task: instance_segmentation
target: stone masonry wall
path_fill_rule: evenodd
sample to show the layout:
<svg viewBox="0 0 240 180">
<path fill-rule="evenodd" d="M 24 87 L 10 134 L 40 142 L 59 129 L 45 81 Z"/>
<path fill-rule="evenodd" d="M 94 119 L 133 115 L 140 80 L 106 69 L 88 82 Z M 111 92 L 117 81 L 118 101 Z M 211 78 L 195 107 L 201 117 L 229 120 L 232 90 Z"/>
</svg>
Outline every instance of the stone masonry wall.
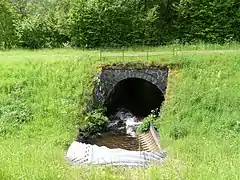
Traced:
<svg viewBox="0 0 240 180">
<path fill-rule="evenodd" d="M 94 95 L 94 101 L 103 105 L 105 100 L 108 95 L 118 82 L 119 82 L 125 79 L 132 78 L 140 78 L 150 82 L 160 89 L 163 94 L 167 93 L 166 92 L 168 75 L 168 68 L 156 68 L 128 69 L 103 69 L 101 73 L 99 75 L 100 82 L 96 85 Z"/>
</svg>

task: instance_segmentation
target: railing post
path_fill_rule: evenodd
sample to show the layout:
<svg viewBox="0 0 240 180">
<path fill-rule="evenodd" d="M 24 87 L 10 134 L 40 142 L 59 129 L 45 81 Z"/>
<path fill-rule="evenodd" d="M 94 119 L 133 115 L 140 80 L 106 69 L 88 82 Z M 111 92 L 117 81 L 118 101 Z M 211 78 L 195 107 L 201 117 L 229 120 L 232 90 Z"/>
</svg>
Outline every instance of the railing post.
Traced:
<svg viewBox="0 0 240 180">
<path fill-rule="evenodd" d="M 100 47 L 99 52 L 100 62 L 102 59 L 102 51 Z"/>
</svg>

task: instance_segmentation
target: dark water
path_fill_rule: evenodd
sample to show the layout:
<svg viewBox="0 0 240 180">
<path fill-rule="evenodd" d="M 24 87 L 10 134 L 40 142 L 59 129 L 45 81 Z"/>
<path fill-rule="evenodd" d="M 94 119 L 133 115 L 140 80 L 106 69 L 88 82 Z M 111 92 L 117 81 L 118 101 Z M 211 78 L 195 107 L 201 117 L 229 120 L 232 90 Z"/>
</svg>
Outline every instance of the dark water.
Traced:
<svg viewBox="0 0 240 180">
<path fill-rule="evenodd" d="M 136 138 L 129 136 L 121 134 L 122 135 L 118 134 L 104 133 L 106 134 L 101 134 L 101 136 L 96 137 L 92 137 L 87 140 L 92 144 L 94 144 L 100 146 L 105 146 L 112 149 L 114 148 L 118 148 L 135 151 L 139 151 L 139 144 L 137 138 Z"/>
<path fill-rule="evenodd" d="M 96 134 L 87 138 L 87 143 L 89 143 L 93 145 L 101 146 L 105 146 L 111 149 L 119 148 L 134 151 L 139 151 L 140 149 L 139 144 L 137 138 L 135 138 L 136 131 L 132 124 L 130 127 L 128 124 L 136 123 L 137 124 L 139 120 L 139 118 L 135 117 L 129 110 L 123 107 L 119 107 L 116 112 L 110 115 L 109 119 L 109 123 L 107 127 L 107 132 L 104 132 Z"/>
</svg>

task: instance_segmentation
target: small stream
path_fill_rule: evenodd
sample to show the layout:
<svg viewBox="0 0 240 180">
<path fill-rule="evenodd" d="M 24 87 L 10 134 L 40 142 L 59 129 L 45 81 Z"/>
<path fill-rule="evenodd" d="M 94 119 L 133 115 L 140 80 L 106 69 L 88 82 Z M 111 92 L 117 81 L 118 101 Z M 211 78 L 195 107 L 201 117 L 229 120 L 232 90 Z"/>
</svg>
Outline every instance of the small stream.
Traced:
<svg viewBox="0 0 240 180">
<path fill-rule="evenodd" d="M 103 132 L 96 133 L 92 136 L 78 141 L 74 141 L 69 148 L 66 155 L 66 159 L 74 165 L 91 164 L 101 164 L 121 166 L 127 166 L 146 167 L 146 165 L 155 164 L 162 164 L 162 163 L 166 157 L 166 153 L 160 152 L 159 149 L 151 144 L 151 149 L 144 147 L 148 146 L 145 142 L 143 147 L 141 147 L 138 138 L 139 138 L 142 145 L 142 135 L 141 137 L 136 137 L 136 131 L 137 127 L 142 123 L 142 119 L 136 117 L 130 112 L 124 108 L 120 108 L 117 112 L 113 114 L 109 117 L 109 121 L 107 131 Z M 145 134 L 148 139 L 152 139 L 147 134 Z M 153 142 L 153 140 L 150 141 Z"/>
<path fill-rule="evenodd" d="M 93 137 L 89 137 L 88 140 L 90 144 L 94 144 L 98 146 L 105 146 L 112 149 L 114 148 L 118 148 L 135 151 L 139 151 L 140 149 L 138 141 L 136 137 L 136 132 L 137 126 L 139 126 L 142 122 L 142 118 L 138 118 L 133 115 L 130 111 L 125 108 L 119 108 L 114 114 L 110 115 L 109 120 L 108 128 L 108 132 L 99 134 Z"/>
<path fill-rule="evenodd" d="M 98 146 L 105 146 L 111 149 L 119 148 L 133 151 L 137 151 L 141 149 L 139 149 L 139 144 L 137 138 L 125 135 L 120 135 L 109 133 L 104 133 L 106 134 L 102 134 L 100 137 L 94 138 L 90 138 L 88 139 L 91 144 L 94 144 Z"/>
</svg>

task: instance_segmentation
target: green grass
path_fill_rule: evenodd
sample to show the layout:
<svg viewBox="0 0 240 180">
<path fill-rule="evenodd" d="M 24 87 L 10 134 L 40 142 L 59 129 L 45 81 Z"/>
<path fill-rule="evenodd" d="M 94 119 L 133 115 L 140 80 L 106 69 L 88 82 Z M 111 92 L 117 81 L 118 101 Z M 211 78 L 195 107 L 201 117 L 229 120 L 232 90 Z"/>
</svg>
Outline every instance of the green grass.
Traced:
<svg viewBox="0 0 240 180">
<path fill-rule="evenodd" d="M 19 50 L 0 52 L 0 162 L 0 180 L 19 179 L 130 179 L 235 179 L 240 179 L 240 134 L 240 62 L 238 44 L 221 46 L 209 45 L 190 46 L 186 47 L 176 46 L 179 52 L 172 54 L 172 48 L 166 47 L 153 49 L 152 51 L 164 53 L 147 57 L 142 55 L 135 57 L 122 57 L 120 52 L 102 52 L 110 55 L 99 59 L 99 51 L 86 51 L 69 49 L 43 50 L 33 51 Z M 87 94 L 91 93 L 92 76 L 96 73 L 98 63 L 119 62 L 143 62 L 151 61 L 162 63 L 179 63 L 179 69 L 171 69 L 169 78 L 167 95 L 158 126 L 161 133 L 161 144 L 168 153 L 169 157 L 166 163 L 159 167 L 152 167 L 145 169 L 129 169 L 105 167 L 72 167 L 67 164 L 64 158 L 67 148 L 74 139 L 76 134 L 76 124 L 82 124 L 84 120 L 77 115 L 86 106 Z M 192 51 L 187 54 L 186 50 L 214 50 L 214 48 L 224 50 L 232 49 L 236 51 L 229 53 L 220 52 L 214 53 L 197 53 Z M 129 50 L 129 54 L 137 53 Z"/>
</svg>

